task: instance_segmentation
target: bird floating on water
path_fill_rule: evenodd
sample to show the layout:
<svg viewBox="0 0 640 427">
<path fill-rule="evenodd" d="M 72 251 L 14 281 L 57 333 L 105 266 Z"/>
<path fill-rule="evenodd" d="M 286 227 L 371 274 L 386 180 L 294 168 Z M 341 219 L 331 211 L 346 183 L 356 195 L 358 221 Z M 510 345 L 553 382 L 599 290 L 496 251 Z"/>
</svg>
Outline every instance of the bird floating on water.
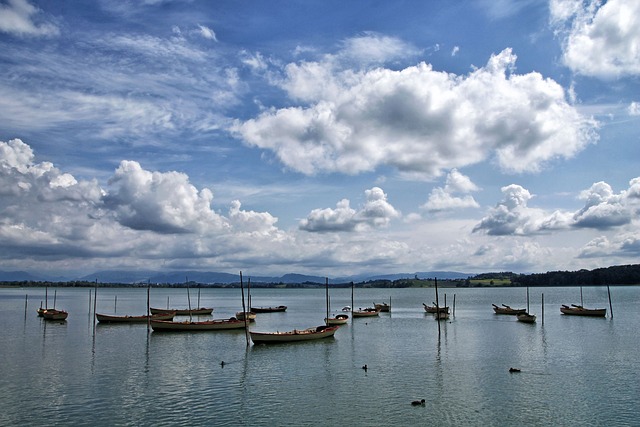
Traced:
<svg viewBox="0 0 640 427">
<path fill-rule="evenodd" d="M 416 406 L 426 405 L 425 404 L 425 399 L 420 399 L 422 400 L 415 400 L 411 402 L 411 405 Z"/>
<path fill-rule="evenodd" d="M 362 369 L 365 371 L 369 370 L 368 369 L 368 367 L 366 364 L 362 366 Z"/>
<path fill-rule="evenodd" d="M 511 367 L 509 370 L 510 373 L 514 373 L 521 372 L 521 370 L 520 369 Z"/>
</svg>

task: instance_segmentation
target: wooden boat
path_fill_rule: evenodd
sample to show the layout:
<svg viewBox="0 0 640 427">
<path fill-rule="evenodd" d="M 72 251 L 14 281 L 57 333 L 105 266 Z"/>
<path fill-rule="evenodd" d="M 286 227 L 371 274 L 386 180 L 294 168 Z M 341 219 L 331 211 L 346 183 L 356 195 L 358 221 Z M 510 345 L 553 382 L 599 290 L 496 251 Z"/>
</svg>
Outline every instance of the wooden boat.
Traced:
<svg viewBox="0 0 640 427">
<path fill-rule="evenodd" d="M 40 306 L 37 310 L 37 313 L 39 317 L 43 317 L 44 312 L 48 309 L 41 307 Z"/>
<path fill-rule="evenodd" d="M 332 326 L 322 325 L 314 328 L 311 328 L 300 330 L 295 329 L 291 331 L 283 332 L 259 332 L 249 331 L 250 337 L 254 344 L 270 344 L 296 342 L 314 340 L 332 337 L 340 326 Z"/>
<path fill-rule="evenodd" d="M 325 323 L 328 325 L 342 325 L 348 323 L 349 316 L 345 314 L 337 314 L 336 316 L 332 317 L 325 318 Z"/>
<path fill-rule="evenodd" d="M 434 306 L 429 306 L 424 303 L 423 304 L 424 310 L 428 313 L 436 314 L 439 310 L 441 314 L 445 313 L 446 314 L 450 313 L 449 312 L 449 307 L 447 306 L 439 307 L 434 303 L 433 302 Z"/>
<path fill-rule="evenodd" d="M 154 320 L 173 320 L 175 313 L 173 312 L 163 312 L 158 314 L 153 314 L 149 316 L 145 315 L 135 316 L 126 315 L 122 316 L 113 315 L 109 315 L 97 313 L 95 314 L 98 322 L 103 323 L 146 323 L 149 319 Z"/>
<path fill-rule="evenodd" d="M 246 319 L 251 322 L 255 322 L 256 318 L 257 317 L 255 312 L 252 311 L 246 312 L 239 311 L 241 312 L 236 312 L 235 317 L 240 320 L 244 321 L 246 314 Z"/>
<path fill-rule="evenodd" d="M 389 304 L 382 302 L 384 303 L 374 303 L 374 308 L 380 311 L 381 312 L 390 312 L 390 308 L 391 308 Z"/>
<path fill-rule="evenodd" d="M 571 307 L 564 305 L 561 306 L 560 310 L 563 314 L 570 315 L 588 316 L 595 317 L 606 317 L 606 308 L 600 309 L 588 309 L 581 306 L 572 304 Z"/>
<path fill-rule="evenodd" d="M 360 317 L 371 317 L 378 316 L 380 312 L 378 309 L 370 307 L 366 308 L 352 311 L 352 314 L 353 318 Z"/>
<path fill-rule="evenodd" d="M 521 322 L 528 323 L 535 323 L 536 319 L 536 316 L 532 314 L 528 313 L 519 313 L 521 314 L 517 314 L 517 320 Z"/>
<path fill-rule="evenodd" d="M 281 305 L 280 306 L 274 307 L 250 307 L 250 311 L 254 313 L 265 313 L 282 312 L 286 311 L 287 307 L 288 306 Z"/>
<path fill-rule="evenodd" d="M 47 309 L 43 311 L 42 316 L 47 320 L 66 320 L 68 316 L 68 312 L 63 310 L 51 309 Z"/>
<path fill-rule="evenodd" d="M 227 319 L 216 319 L 204 321 L 182 321 L 182 322 L 163 320 L 151 320 L 151 326 L 154 331 L 206 331 L 221 330 L 240 329 L 245 328 L 246 324 L 244 320 L 240 320 L 234 317 Z"/>
<path fill-rule="evenodd" d="M 515 309 L 510 307 L 510 306 L 502 304 L 502 307 L 498 307 L 497 305 L 493 304 L 493 309 L 495 313 L 496 314 L 513 315 L 524 314 L 528 311 L 525 309 Z"/>
<path fill-rule="evenodd" d="M 205 307 L 189 309 L 168 309 L 154 308 L 152 307 L 149 309 L 151 314 L 173 313 L 176 315 L 211 315 L 213 311 L 213 308 L 205 308 Z"/>
</svg>

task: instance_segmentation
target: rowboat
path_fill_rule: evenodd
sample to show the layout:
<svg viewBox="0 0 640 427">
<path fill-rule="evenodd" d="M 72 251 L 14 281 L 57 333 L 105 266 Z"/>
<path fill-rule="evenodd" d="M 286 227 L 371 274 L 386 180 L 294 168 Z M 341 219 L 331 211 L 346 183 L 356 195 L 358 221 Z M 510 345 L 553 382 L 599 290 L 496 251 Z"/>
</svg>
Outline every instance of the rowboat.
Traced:
<svg viewBox="0 0 640 427">
<path fill-rule="evenodd" d="M 600 309 L 588 309 L 581 306 L 571 304 L 571 307 L 564 305 L 561 306 L 560 310 L 563 314 L 570 315 L 588 316 L 595 317 L 606 317 L 606 308 Z"/>
<path fill-rule="evenodd" d="M 374 303 L 374 307 L 381 312 L 390 312 L 390 305 L 386 303 L 382 302 L 384 303 Z"/>
<path fill-rule="evenodd" d="M 332 317 L 325 318 L 325 323 L 328 325 L 342 325 L 347 323 L 348 322 L 349 316 L 345 314 L 337 314 L 336 316 Z"/>
<path fill-rule="evenodd" d="M 205 307 L 190 309 L 192 310 L 186 309 L 168 309 L 154 308 L 150 307 L 150 313 L 153 314 L 174 313 L 176 315 L 208 315 L 212 314 L 214 308 L 205 308 Z"/>
<path fill-rule="evenodd" d="M 510 307 L 510 306 L 502 304 L 503 307 L 498 307 L 497 305 L 493 304 L 492 303 L 495 314 L 516 315 L 520 314 L 524 314 L 528 311 L 525 309 L 515 309 Z"/>
<path fill-rule="evenodd" d="M 375 308 L 374 308 L 368 307 L 370 308 L 361 309 L 352 311 L 352 314 L 353 318 L 360 317 L 371 317 L 378 316 L 380 312 L 380 311 Z"/>
<path fill-rule="evenodd" d="M 282 312 L 286 311 L 287 307 L 288 306 L 281 305 L 280 306 L 274 307 L 250 307 L 250 311 L 254 313 L 267 313 L 278 312 Z"/>
<path fill-rule="evenodd" d="M 448 314 L 449 312 L 449 307 L 447 306 L 439 307 L 434 303 L 433 302 L 434 306 L 429 306 L 424 303 L 423 304 L 424 310 L 428 313 L 436 314 L 439 310 L 441 314 L 444 313 Z"/>
<path fill-rule="evenodd" d="M 536 316 L 528 313 L 519 313 L 521 314 L 517 314 L 517 320 L 521 322 L 528 323 L 535 323 L 536 319 Z"/>
<path fill-rule="evenodd" d="M 204 321 L 185 321 L 181 322 L 164 320 L 151 320 L 151 326 L 154 331 L 206 331 L 221 330 L 240 329 L 245 328 L 245 322 L 234 317 L 227 319 L 216 319 Z"/>
<path fill-rule="evenodd" d="M 258 332 L 250 331 L 249 334 L 254 344 L 269 344 L 294 342 L 314 340 L 332 337 L 340 326 L 332 326 L 322 325 L 317 327 L 300 330 L 296 329 L 291 331 L 283 332 Z"/>
<path fill-rule="evenodd" d="M 154 320 L 172 320 L 175 314 L 174 312 L 164 312 L 157 314 L 153 314 L 149 316 L 145 315 L 135 316 L 125 315 L 123 316 L 109 315 L 97 313 L 95 314 L 98 322 L 103 323 L 146 323 L 149 319 Z"/>
<path fill-rule="evenodd" d="M 43 311 L 42 316 L 47 320 L 66 320 L 68 316 L 68 312 L 63 310 L 51 309 L 47 309 Z"/>
</svg>

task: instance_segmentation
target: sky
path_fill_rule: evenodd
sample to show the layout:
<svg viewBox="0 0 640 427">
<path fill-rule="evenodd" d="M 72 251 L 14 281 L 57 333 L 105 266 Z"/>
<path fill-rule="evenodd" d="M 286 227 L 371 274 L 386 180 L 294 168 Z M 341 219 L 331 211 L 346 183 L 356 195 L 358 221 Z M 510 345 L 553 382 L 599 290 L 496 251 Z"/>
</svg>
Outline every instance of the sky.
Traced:
<svg viewBox="0 0 640 427">
<path fill-rule="evenodd" d="M 0 270 L 79 275 L 101 270 L 210 271 L 266 275 L 293 273 L 329 276 L 446 270 L 470 273 L 505 271 L 520 273 L 589 269 L 639 262 L 640 243 L 640 3 L 636 0 L 432 0 L 428 1 L 242 0 L 72 0 L 66 1 L 0 0 Z"/>
</svg>

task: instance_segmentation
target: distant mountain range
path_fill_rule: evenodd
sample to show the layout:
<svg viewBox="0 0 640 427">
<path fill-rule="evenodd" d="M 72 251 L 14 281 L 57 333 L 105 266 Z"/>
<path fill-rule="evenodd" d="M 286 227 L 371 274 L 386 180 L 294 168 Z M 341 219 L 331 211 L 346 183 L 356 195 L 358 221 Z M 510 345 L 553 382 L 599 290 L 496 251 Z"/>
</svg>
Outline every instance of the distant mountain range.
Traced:
<svg viewBox="0 0 640 427">
<path fill-rule="evenodd" d="M 178 271 L 168 273 L 153 271 L 104 270 L 80 277 L 54 277 L 41 274 L 36 274 L 23 271 L 0 271 L 0 282 L 21 281 L 42 281 L 57 282 L 84 281 L 106 283 L 146 283 L 179 284 L 187 281 L 191 282 L 211 284 L 228 284 L 240 282 L 239 274 L 234 274 L 215 272 L 185 271 Z M 422 272 L 372 275 L 358 275 L 329 278 L 330 283 L 366 282 L 376 280 L 396 280 L 406 278 L 415 278 L 464 279 L 474 275 L 465 273 L 444 271 Z M 249 279 L 254 283 L 281 283 L 285 284 L 308 283 L 325 283 L 325 277 L 299 274 L 292 273 L 277 277 L 269 276 L 244 276 L 245 281 Z"/>
</svg>

